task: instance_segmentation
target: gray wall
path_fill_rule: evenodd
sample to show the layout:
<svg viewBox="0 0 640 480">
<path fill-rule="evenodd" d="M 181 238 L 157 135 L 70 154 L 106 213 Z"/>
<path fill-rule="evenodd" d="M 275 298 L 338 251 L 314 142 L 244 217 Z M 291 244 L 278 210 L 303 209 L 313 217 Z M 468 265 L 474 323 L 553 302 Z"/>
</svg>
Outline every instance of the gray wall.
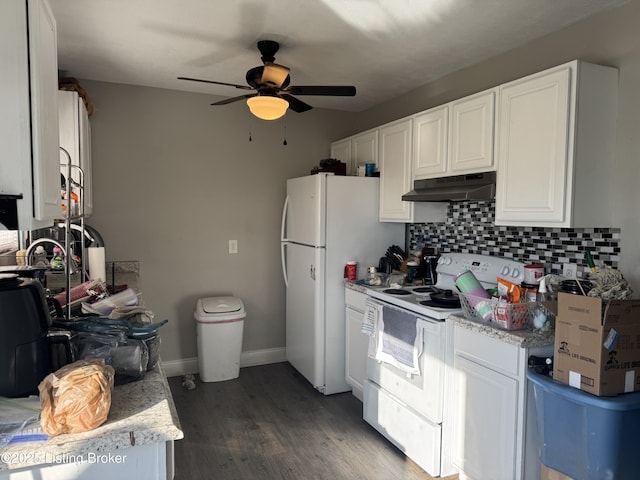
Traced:
<svg viewBox="0 0 640 480">
<path fill-rule="evenodd" d="M 627 5 L 590 18 L 534 42 L 455 73 L 417 89 L 394 100 L 357 115 L 355 133 L 500 84 L 577 58 L 594 63 L 616 67 L 620 71 L 618 137 L 615 158 L 603 158 L 602 162 L 608 162 L 615 171 L 616 197 L 614 208 L 614 226 L 621 229 L 621 252 L 619 268 L 636 293 L 640 295 L 640 196 L 640 136 L 638 132 L 640 109 L 640 31 L 638 20 L 640 16 L 640 0 L 635 0 Z"/>
<path fill-rule="evenodd" d="M 288 178 L 306 175 L 318 161 L 329 156 L 329 141 L 345 135 L 349 115 L 332 111 L 313 110 L 302 114 L 289 113 L 286 117 L 287 146 L 283 145 L 284 121 L 265 122 L 252 119 L 244 102 L 220 107 L 210 107 L 213 96 L 89 81 L 82 81 L 96 107 L 96 113 L 91 117 L 95 214 L 86 223 L 97 228 L 104 238 L 107 260 L 139 260 L 143 297 L 159 320 L 167 318 L 170 322 L 162 329 L 162 356 L 164 361 L 196 357 L 195 323 L 193 313 L 197 299 L 204 296 L 233 295 L 242 298 L 247 310 L 243 351 L 284 347 L 284 290 L 279 253 L 281 210 Z M 227 253 L 230 238 L 238 241 L 239 253 L 234 255 Z M 253 140 L 248 142 L 250 128 Z"/>
</svg>

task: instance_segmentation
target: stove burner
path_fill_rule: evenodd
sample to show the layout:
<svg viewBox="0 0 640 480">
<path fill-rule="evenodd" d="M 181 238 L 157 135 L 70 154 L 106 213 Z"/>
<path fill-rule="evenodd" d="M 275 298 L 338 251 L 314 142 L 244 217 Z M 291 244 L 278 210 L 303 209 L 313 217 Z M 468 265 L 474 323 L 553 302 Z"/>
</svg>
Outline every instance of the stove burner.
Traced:
<svg viewBox="0 0 640 480">
<path fill-rule="evenodd" d="M 426 286 L 422 287 L 418 287 L 411 290 L 415 293 L 434 293 L 439 291 L 440 290 L 435 287 L 431 286 Z"/>
<path fill-rule="evenodd" d="M 420 301 L 420 304 L 426 306 L 437 308 L 456 310 L 461 308 L 461 305 L 459 303 L 456 305 L 449 303 L 445 302 L 441 302 L 433 300 L 427 300 L 423 301 Z"/>
<path fill-rule="evenodd" d="M 391 288 L 389 289 L 383 290 L 383 293 L 394 295 L 409 295 L 412 293 L 408 291 L 403 289 L 397 289 Z"/>
<path fill-rule="evenodd" d="M 421 302 L 422 305 L 442 308 L 459 309 L 461 308 L 460 300 L 458 296 L 453 294 L 452 290 L 442 290 L 436 293 L 432 293 L 429 300 Z"/>
</svg>

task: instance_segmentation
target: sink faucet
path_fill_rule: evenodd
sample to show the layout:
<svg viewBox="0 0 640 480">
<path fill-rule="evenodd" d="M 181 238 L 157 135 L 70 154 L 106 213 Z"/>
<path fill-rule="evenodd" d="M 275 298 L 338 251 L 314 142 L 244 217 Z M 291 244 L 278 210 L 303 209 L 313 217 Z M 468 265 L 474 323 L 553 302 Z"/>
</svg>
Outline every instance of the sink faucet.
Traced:
<svg viewBox="0 0 640 480">
<path fill-rule="evenodd" d="M 34 249 L 39 245 L 45 243 L 49 243 L 60 248 L 62 252 L 66 254 L 66 250 L 64 246 L 59 242 L 53 239 L 49 238 L 40 238 L 31 242 L 29 246 L 27 247 L 25 257 L 27 265 L 31 266 L 32 260 L 31 256 Z M 72 274 L 76 272 L 75 261 L 71 258 L 70 267 L 71 265 L 70 272 Z M 67 268 L 67 263 L 65 260 L 64 264 L 65 272 Z"/>
</svg>

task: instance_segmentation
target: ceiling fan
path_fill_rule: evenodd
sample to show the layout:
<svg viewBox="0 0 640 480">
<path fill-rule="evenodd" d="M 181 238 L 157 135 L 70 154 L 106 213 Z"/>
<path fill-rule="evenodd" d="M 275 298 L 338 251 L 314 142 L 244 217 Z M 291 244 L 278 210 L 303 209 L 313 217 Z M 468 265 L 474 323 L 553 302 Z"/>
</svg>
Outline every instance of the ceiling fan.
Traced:
<svg viewBox="0 0 640 480">
<path fill-rule="evenodd" d="M 249 69 L 246 74 L 247 85 L 243 85 L 185 77 L 178 77 L 178 79 L 229 86 L 244 90 L 254 90 L 256 92 L 229 98 L 210 105 L 224 105 L 246 99 L 251 112 L 260 119 L 273 120 L 281 117 L 285 114 L 287 109 L 300 113 L 310 110 L 311 106 L 293 96 L 294 95 L 339 96 L 353 96 L 357 93 L 355 86 L 290 86 L 290 68 L 275 63 L 275 55 L 279 48 L 278 42 L 270 40 L 260 40 L 257 44 L 264 65 Z"/>
</svg>

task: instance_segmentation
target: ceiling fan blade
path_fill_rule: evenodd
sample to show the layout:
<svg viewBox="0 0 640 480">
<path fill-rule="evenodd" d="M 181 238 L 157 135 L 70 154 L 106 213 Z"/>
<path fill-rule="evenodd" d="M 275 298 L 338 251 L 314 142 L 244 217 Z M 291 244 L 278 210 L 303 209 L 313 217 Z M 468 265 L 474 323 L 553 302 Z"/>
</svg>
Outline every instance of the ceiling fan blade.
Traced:
<svg viewBox="0 0 640 480">
<path fill-rule="evenodd" d="M 270 87 L 279 88 L 283 86 L 283 84 L 288 77 L 290 69 L 289 67 L 268 62 L 264 66 L 260 83 L 262 85 L 266 85 Z"/>
<path fill-rule="evenodd" d="M 353 86 L 289 86 L 286 90 L 287 93 L 298 95 L 337 96 L 356 96 L 356 88 Z"/>
<path fill-rule="evenodd" d="M 281 97 L 286 100 L 289 104 L 289 109 L 293 110 L 294 112 L 301 113 L 312 109 L 313 107 L 298 99 L 290 95 L 286 94 L 282 94 Z"/>
<path fill-rule="evenodd" d="M 256 96 L 258 94 L 245 94 L 247 95 L 243 95 L 229 98 L 219 101 L 220 102 L 211 103 L 212 106 L 220 105 L 224 105 L 232 103 L 238 101 Z"/>
<path fill-rule="evenodd" d="M 248 90 L 252 90 L 254 89 L 250 87 L 245 85 L 241 85 L 222 82 L 207 80 L 193 78 L 183 77 L 177 77 L 177 79 L 184 80 L 206 83 L 221 85 L 234 87 L 240 89 Z"/>
</svg>

